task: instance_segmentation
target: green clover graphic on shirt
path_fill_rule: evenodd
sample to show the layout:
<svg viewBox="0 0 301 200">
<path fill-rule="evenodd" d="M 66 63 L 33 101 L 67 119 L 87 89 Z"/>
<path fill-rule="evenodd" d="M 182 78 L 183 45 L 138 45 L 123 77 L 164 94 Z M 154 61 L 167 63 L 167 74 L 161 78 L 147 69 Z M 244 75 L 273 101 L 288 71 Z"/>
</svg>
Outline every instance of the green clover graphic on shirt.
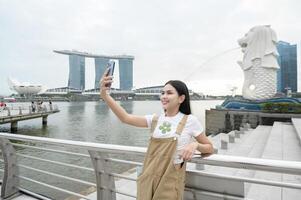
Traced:
<svg viewBox="0 0 301 200">
<path fill-rule="evenodd" d="M 161 133 L 164 134 L 167 132 L 171 131 L 171 124 L 168 122 L 163 122 L 163 124 L 159 126 L 159 130 L 161 130 Z"/>
</svg>

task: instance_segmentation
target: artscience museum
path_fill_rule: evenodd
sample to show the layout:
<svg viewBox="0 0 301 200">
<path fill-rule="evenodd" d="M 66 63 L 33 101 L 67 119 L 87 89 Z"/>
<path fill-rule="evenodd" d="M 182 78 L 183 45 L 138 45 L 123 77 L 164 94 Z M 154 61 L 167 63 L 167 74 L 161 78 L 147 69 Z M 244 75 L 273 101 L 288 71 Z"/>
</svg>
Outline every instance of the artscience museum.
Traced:
<svg viewBox="0 0 301 200">
<path fill-rule="evenodd" d="M 32 84 L 27 82 L 21 83 L 16 80 L 9 78 L 8 77 L 8 81 L 9 87 L 10 89 L 17 92 L 18 94 L 23 95 L 33 95 L 45 92 L 47 88 L 40 84 Z"/>
</svg>

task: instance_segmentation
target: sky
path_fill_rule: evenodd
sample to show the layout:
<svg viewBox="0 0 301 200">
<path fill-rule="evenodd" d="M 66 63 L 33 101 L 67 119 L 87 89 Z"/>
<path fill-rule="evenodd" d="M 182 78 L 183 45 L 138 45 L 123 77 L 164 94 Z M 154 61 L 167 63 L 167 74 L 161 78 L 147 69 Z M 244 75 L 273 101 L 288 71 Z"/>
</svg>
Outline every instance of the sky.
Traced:
<svg viewBox="0 0 301 200">
<path fill-rule="evenodd" d="M 29 82 L 33 84 L 42 84 L 48 88 L 63 87 L 67 86 L 69 70 L 68 56 L 54 53 L 53 50 L 77 50 L 96 54 L 115 55 L 125 54 L 134 56 L 134 88 L 138 88 L 157 85 L 162 85 L 170 79 L 184 80 L 190 89 L 210 95 L 224 95 L 231 94 L 230 89 L 235 86 L 239 88 L 236 93 L 240 95 L 243 82 L 243 73 L 237 63 L 243 55 L 236 42 L 255 25 L 270 25 L 276 32 L 278 39 L 299 45 L 301 41 L 301 0 L 293 0 L 180 0 L 80 0 L 0 0 L 0 95 L 8 95 L 12 93 L 7 82 L 8 76 L 21 82 Z M 86 90 L 94 87 L 95 68 L 93 59 L 86 58 Z M 118 69 L 112 86 L 118 88 Z"/>
</svg>

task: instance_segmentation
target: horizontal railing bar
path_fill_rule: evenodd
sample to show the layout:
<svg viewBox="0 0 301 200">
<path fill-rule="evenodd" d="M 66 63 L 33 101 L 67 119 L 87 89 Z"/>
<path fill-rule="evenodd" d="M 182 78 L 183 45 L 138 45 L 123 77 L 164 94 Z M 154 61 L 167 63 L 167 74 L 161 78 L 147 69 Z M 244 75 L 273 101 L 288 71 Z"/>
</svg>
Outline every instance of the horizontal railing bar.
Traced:
<svg viewBox="0 0 301 200">
<path fill-rule="evenodd" d="M 42 200 L 53 200 L 51 199 L 46 197 L 30 191 L 21 187 L 18 187 L 19 191 L 20 191 L 25 194 L 29 195 L 33 197 L 35 197 Z"/>
<path fill-rule="evenodd" d="M 301 162 L 265 159 L 240 157 L 237 156 L 219 155 L 214 154 L 207 157 L 195 156 L 194 157 L 191 162 L 196 163 L 227 167 L 238 168 L 243 169 L 258 170 L 290 174 L 301 174 Z M 47 138 L 30 136 L 9 134 L 5 133 L 0 133 L 0 137 L 17 140 L 30 141 L 52 144 L 70 146 L 86 149 L 86 150 L 99 151 L 113 153 L 118 153 L 145 154 L 146 148 L 141 147 L 123 146 L 119 145 L 103 144 L 96 143 L 75 141 Z"/>
<path fill-rule="evenodd" d="M 136 195 L 131 194 L 126 192 L 115 189 L 109 189 L 112 191 L 116 193 L 131 197 L 136 198 Z"/>
<path fill-rule="evenodd" d="M 110 175 L 114 177 L 125 179 L 134 181 L 138 180 L 136 178 L 132 178 L 127 176 L 115 173 L 107 173 Z M 95 171 L 91 168 L 86 168 L 88 169 L 94 172 Z M 30 156 L 24 155 L 24 156 L 32 158 L 32 156 Z M 37 158 L 37 160 L 42 160 L 44 159 Z M 23 167 L 25 166 L 24 165 L 19 165 L 19 166 Z M 64 163 L 59 163 L 64 165 L 66 164 Z M 4 161 L 0 159 L 1 163 L 2 162 Z M 26 166 L 25 167 L 30 168 L 31 167 Z M 43 172 L 41 173 L 43 173 L 47 172 L 45 171 Z M 67 166 L 70 164 L 65 165 Z M 31 169 L 35 170 L 34 168 Z M 100 172 L 103 173 L 105 172 Z M 47 161 L 48 163 L 48 160 Z"/>
<path fill-rule="evenodd" d="M 56 187 L 57 186 L 53 186 L 49 184 L 34 180 L 27 177 L 21 176 L 17 176 L 21 179 L 34 183 L 50 188 L 56 190 L 72 195 L 83 198 L 84 199 L 91 200 L 93 199 L 90 199 L 85 196 L 71 191 Z"/>
<path fill-rule="evenodd" d="M 65 176 L 64 175 L 60 175 L 55 173 L 49 172 L 42 170 L 34 168 L 24 165 L 18 164 L 17 166 L 37 172 L 53 176 L 64 179 L 75 182 L 85 184 L 87 185 L 96 187 L 96 184 L 94 183 L 89 182 L 74 178 Z"/>
<path fill-rule="evenodd" d="M 128 177 L 128 176 L 115 173 L 107 173 L 110 175 L 114 177 L 125 179 L 134 181 L 138 180 L 136 178 Z"/>
<path fill-rule="evenodd" d="M 209 177 L 224 179 L 226 179 L 238 181 L 242 181 L 250 183 L 258 184 L 262 185 L 266 185 L 279 187 L 283 187 L 295 189 L 301 189 L 301 184 L 289 183 L 285 182 L 271 181 L 262 179 L 248 178 L 240 176 L 232 176 L 220 174 L 204 172 L 199 171 L 195 170 L 187 170 L 191 173 L 194 173 L 198 175 Z"/>
<path fill-rule="evenodd" d="M 208 191 L 203 190 L 199 190 L 198 188 L 198 190 L 191 188 L 186 187 L 185 190 L 186 191 L 190 192 L 194 194 L 202 194 L 206 196 L 210 196 L 214 198 L 215 199 L 223 199 L 240 200 L 255 200 L 253 199 L 248 199 L 244 197 L 241 197 L 228 194 L 221 193 Z"/>
<path fill-rule="evenodd" d="M 244 169 L 252 170 L 256 170 L 272 172 L 299 175 L 301 174 L 301 162 L 293 161 L 278 160 L 266 159 L 235 156 L 212 154 L 212 155 L 205 157 L 203 157 L 199 155 L 195 155 L 191 161 L 192 163 L 203 164 L 225 167 Z"/>
<path fill-rule="evenodd" d="M 111 153 L 125 153 L 125 152 L 133 154 L 140 154 L 144 155 L 146 151 L 146 147 L 138 147 L 128 146 L 109 144 L 104 144 L 88 142 L 77 141 L 67 140 L 58 139 L 41 137 L 22 135 L 9 134 L 5 133 L 0 133 L 0 137 L 2 137 L 8 139 L 25 141 L 32 142 L 38 142 L 47 144 L 51 144 L 67 146 L 79 148 L 94 151 L 99 151 Z"/>
<path fill-rule="evenodd" d="M 40 150 L 45 151 L 57 153 L 70 155 L 77 156 L 85 157 L 89 158 L 91 157 L 87 154 L 83 154 L 71 152 L 59 150 L 57 150 L 46 148 L 41 148 L 28 145 L 20 144 L 12 143 L 13 146 L 15 146 L 27 148 Z"/>
<path fill-rule="evenodd" d="M 34 149 L 45 151 L 47 151 L 51 152 L 64 154 L 78 156 L 90 158 L 91 157 L 87 154 L 83 154 L 71 152 L 58 150 L 51 149 L 45 148 L 41 148 L 28 145 L 12 143 L 14 147 L 15 146 Z M 143 164 L 139 162 L 129 161 L 119 159 L 111 158 L 107 158 L 106 160 L 114 162 L 116 162 L 130 164 L 141 166 L 143 165 Z"/>
<path fill-rule="evenodd" d="M 116 177 L 117 177 L 129 180 L 135 181 L 138 179 L 134 178 L 133 178 L 126 176 L 114 173 L 109 173 L 109 175 Z M 121 194 L 132 197 L 136 198 L 136 196 L 134 196 L 131 194 L 124 192 L 122 192 L 119 190 L 109 188 L 111 191 Z M 18 166 L 32 170 L 37 171 L 43 173 L 45 173 L 45 171 L 41 170 L 39 170 L 29 167 L 22 165 L 16 165 Z M 94 185 L 90 185 L 96 187 L 96 184 L 90 183 Z M 58 175 L 58 177 L 62 178 L 61 175 Z M 1 169 L 0 169 L 0 171 L 5 171 Z M 57 176 L 57 174 L 54 175 Z M 66 177 L 69 178 L 71 177 Z M 83 182 L 82 180 L 81 183 Z M 88 183 L 90 182 L 85 182 Z M 48 174 L 47 172 L 46 174 Z M 65 177 L 64 175 L 63 177 Z"/>
<path fill-rule="evenodd" d="M 44 162 L 46 162 L 54 164 L 68 167 L 72 167 L 77 169 L 86 170 L 92 172 L 94 172 L 94 169 L 92 168 L 83 167 L 71 164 L 61 162 L 57 161 L 47 160 L 49 159 L 44 159 L 33 156 L 31 156 L 23 154 L 17 153 L 17 155 L 25 158 L 28 158 Z"/>
<path fill-rule="evenodd" d="M 109 161 L 122 163 L 135 165 L 140 166 L 144 165 L 143 164 L 139 162 L 131 161 L 124 160 L 112 158 L 106 158 L 105 160 Z"/>
</svg>

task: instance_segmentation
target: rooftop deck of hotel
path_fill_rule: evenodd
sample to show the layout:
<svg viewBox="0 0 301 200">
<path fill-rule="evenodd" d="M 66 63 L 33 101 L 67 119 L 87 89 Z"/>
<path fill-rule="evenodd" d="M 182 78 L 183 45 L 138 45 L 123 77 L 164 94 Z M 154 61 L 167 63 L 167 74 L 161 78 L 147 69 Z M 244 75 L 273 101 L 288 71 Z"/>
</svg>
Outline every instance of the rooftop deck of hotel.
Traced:
<svg viewBox="0 0 301 200">
<path fill-rule="evenodd" d="M 187 166 L 187 172 L 185 200 L 200 199 L 204 200 L 219 199 L 247 199 L 262 200 L 266 199 L 283 200 L 299 199 L 301 195 L 301 119 L 293 118 L 292 123 L 284 122 L 276 122 L 271 126 L 259 126 L 255 129 L 250 129 L 247 125 L 239 131 L 232 131 L 226 134 L 222 133 L 214 137 L 210 137 L 218 153 L 207 157 L 196 156 Z M 98 173 L 96 181 L 92 182 L 72 177 L 56 172 L 51 172 L 41 169 L 33 169 L 20 162 L 15 165 L 37 173 L 43 173 L 59 180 L 64 179 L 77 184 L 82 184 L 89 188 L 89 192 L 71 191 L 65 188 L 60 188 L 44 180 L 35 180 L 31 177 L 26 177 L 26 173 L 20 172 L 13 177 L 22 180 L 28 184 L 39 185 L 54 191 L 67 194 L 65 199 L 115 199 L 120 200 L 135 199 L 137 174 L 136 166 L 141 166 L 140 162 L 111 157 L 103 157 L 108 153 L 113 153 L 121 155 L 131 154 L 139 156 L 144 155 L 146 148 L 71 141 L 0 133 L 0 138 L 2 145 L 10 146 L 7 140 L 19 140 L 24 142 L 12 143 L 12 147 L 24 149 L 28 148 L 32 151 L 47 151 L 49 157 L 39 157 L 35 155 L 24 155 L 17 150 L 17 156 L 24 157 L 32 162 L 40 161 L 55 165 L 60 165 L 75 170 L 88 171 Z M 92 158 L 94 168 L 79 166 L 75 163 L 63 163 L 51 158 L 50 154 L 63 154 L 72 156 Z M 13 199 L 34 199 L 33 194 L 37 194 L 37 191 L 30 191 L 25 184 L 16 186 L 15 192 L 21 191 L 21 195 Z M 111 171 L 110 163 L 116 163 L 132 165 L 126 172 L 118 173 Z M 86 150 L 89 154 L 67 151 L 70 147 Z M 65 150 L 45 147 L 39 144 L 63 146 Z M 54 199 L 54 196 L 42 197 L 47 194 L 40 193 L 35 196 L 44 199 Z M 10 171 L 8 175 L 12 176 L 16 172 Z M 10 161 L 11 164 L 17 161 Z M 2 148 L 3 156 L 5 154 Z"/>
</svg>

